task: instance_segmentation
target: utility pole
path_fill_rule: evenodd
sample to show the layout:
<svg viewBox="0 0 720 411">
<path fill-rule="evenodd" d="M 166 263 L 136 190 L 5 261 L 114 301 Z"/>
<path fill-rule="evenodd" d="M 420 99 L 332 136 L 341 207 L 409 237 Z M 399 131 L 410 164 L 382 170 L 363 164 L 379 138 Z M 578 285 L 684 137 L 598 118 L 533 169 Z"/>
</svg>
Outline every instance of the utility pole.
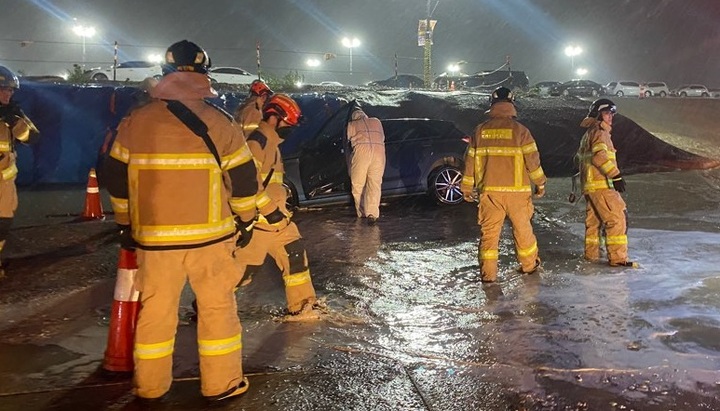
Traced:
<svg viewBox="0 0 720 411">
<path fill-rule="evenodd" d="M 432 32 L 434 27 L 434 23 L 431 19 L 432 15 L 440 0 L 436 0 L 434 8 L 431 4 L 433 0 L 427 0 L 426 17 L 425 21 L 424 40 L 423 45 L 424 49 L 423 58 L 424 63 L 423 66 L 423 75 L 424 85 L 426 88 L 430 88 L 432 81 Z"/>
</svg>

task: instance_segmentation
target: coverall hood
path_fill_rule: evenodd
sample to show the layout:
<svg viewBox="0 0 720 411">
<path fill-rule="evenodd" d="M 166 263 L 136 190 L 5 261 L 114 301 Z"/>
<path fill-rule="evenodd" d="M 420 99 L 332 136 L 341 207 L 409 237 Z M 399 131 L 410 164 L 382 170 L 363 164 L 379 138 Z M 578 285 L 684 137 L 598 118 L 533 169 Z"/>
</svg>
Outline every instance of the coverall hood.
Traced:
<svg viewBox="0 0 720 411">
<path fill-rule="evenodd" d="M 611 132 L 612 126 L 609 124 L 603 121 L 590 117 L 585 117 L 580 124 L 581 127 L 586 128 L 590 128 L 597 125 L 599 127 L 608 132 Z"/>
<path fill-rule="evenodd" d="M 169 100 L 193 100 L 217 97 L 217 93 L 211 86 L 210 79 L 204 74 L 189 72 L 176 72 L 165 75 L 151 91 L 151 96 L 154 98 Z"/>
</svg>

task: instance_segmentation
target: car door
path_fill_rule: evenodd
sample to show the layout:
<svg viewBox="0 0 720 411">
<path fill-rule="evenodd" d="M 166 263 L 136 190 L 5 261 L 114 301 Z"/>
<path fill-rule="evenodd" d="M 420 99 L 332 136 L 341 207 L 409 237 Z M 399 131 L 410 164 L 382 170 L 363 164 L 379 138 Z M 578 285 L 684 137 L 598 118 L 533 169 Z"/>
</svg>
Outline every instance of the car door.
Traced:
<svg viewBox="0 0 720 411">
<path fill-rule="evenodd" d="M 309 199 L 346 195 L 350 190 L 350 182 L 345 153 L 345 136 L 348 120 L 355 104 L 354 101 L 339 108 L 325 123 L 314 137 L 304 142 L 300 147 L 298 153 L 300 175 L 304 191 Z"/>
</svg>

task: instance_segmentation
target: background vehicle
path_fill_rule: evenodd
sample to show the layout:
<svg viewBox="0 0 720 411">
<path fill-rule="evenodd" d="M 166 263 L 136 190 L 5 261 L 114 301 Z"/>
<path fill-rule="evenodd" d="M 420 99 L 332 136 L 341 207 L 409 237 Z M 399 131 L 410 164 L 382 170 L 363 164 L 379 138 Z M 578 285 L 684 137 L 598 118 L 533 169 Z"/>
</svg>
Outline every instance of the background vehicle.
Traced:
<svg viewBox="0 0 720 411">
<path fill-rule="evenodd" d="M 641 91 L 640 83 L 632 81 L 619 81 L 617 82 L 610 82 L 605 86 L 605 90 L 608 95 L 614 95 L 619 97 L 628 96 L 639 96 Z"/>
<path fill-rule="evenodd" d="M 400 74 L 396 77 L 394 76 L 384 80 L 375 81 L 368 83 L 368 87 L 384 87 L 407 88 L 422 88 L 424 85 L 424 80 L 416 76 L 407 74 Z"/>
<path fill-rule="evenodd" d="M 249 84 L 258 78 L 257 76 L 240 68 L 234 67 L 213 67 L 209 69 L 209 75 L 212 81 L 219 83 L 234 84 Z"/>
<path fill-rule="evenodd" d="M 486 72 L 481 72 L 470 75 L 465 78 L 462 85 L 467 88 L 495 88 L 503 86 L 513 89 L 517 88 L 526 89 L 529 87 L 529 79 L 524 71 L 518 71 L 498 70 L 500 71 Z"/>
<path fill-rule="evenodd" d="M 669 88 L 666 83 L 662 82 L 650 82 L 642 84 L 645 90 L 645 96 L 649 97 L 654 96 L 665 97 L 670 94 Z"/>
<path fill-rule="evenodd" d="M 563 84 L 557 81 L 546 81 L 537 83 L 530 88 L 529 92 L 539 95 L 549 95 L 552 88 L 561 84 Z"/>
<path fill-rule="evenodd" d="M 551 88 L 550 95 L 555 96 L 597 96 L 605 93 L 605 90 L 603 86 L 595 82 L 588 80 L 571 80 Z"/>
<path fill-rule="evenodd" d="M 679 97 L 709 97 L 710 95 L 709 91 L 704 85 L 694 84 L 688 85 L 682 85 L 672 93 Z"/>
<path fill-rule="evenodd" d="M 714 98 L 720 98 L 720 89 L 709 89 L 710 96 Z"/>
<path fill-rule="evenodd" d="M 157 63 L 142 61 L 129 61 L 118 64 L 115 69 L 115 77 L 116 81 L 121 81 L 140 82 L 149 77 L 159 78 L 163 76 L 161 66 Z M 91 71 L 89 75 L 90 79 L 97 82 L 102 81 L 113 80 L 113 66 L 105 69 L 95 69 Z"/>
<path fill-rule="evenodd" d="M 319 86 L 328 87 L 343 87 L 345 86 L 341 83 L 336 81 L 324 81 L 320 83 L 319 82 Z"/>
<path fill-rule="evenodd" d="M 440 204 L 458 204 L 463 201 L 460 186 L 464 156 L 469 137 L 448 121 L 428 119 L 402 118 L 402 119 L 381 119 L 385 133 L 386 165 L 382 186 L 382 197 L 427 193 Z M 355 102 L 353 101 L 344 105 L 330 117 L 318 133 L 304 140 L 293 155 L 283 155 L 285 170 L 285 185 L 290 195 L 288 202 L 292 205 L 307 205 L 351 202 L 350 181 L 346 163 L 346 150 L 344 138 L 349 117 Z"/>
</svg>

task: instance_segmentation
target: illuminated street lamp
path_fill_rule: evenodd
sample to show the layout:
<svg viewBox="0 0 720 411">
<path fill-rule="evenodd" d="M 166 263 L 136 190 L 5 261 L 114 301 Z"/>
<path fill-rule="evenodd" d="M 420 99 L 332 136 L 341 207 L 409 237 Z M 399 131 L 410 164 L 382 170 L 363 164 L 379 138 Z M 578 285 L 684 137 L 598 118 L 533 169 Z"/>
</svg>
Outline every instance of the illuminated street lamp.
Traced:
<svg viewBox="0 0 720 411">
<path fill-rule="evenodd" d="M 86 38 L 90 38 L 94 36 L 96 32 L 95 28 L 90 26 L 77 25 L 72 28 L 74 33 L 82 38 L 82 61 L 84 67 L 86 58 Z"/>
<path fill-rule="evenodd" d="M 583 51 L 583 50 L 580 46 L 574 45 L 569 45 L 564 49 L 566 56 L 567 56 L 571 58 L 571 72 L 575 72 L 574 65 L 574 60 L 575 56 L 580 55 Z"/>
<path fill-rule="evenodd" d="M 580 67 L 576 70 L 576 74 L 578 75 L 578 78 L 582 79 L 588 72 L 588 70 L 586 68 Z"/>
<path fill-rule="evenodd" d="M 460 66 L 457 64 L 450 64 L 447 68 L 448 72 L 453 75 L 460 71 Z"/>
<path fill-rule="evenodd" d="M 163 62 L 163 60 L 164 60 L 162 55 L 158 53 L 150 53 L 152 54 L 148 54 L 146 58 L 148 62 L 159 64 Z"/>
<path fill-rule="evenodd" d="M 353 68 L 352 59 L 352 49 L 356 47 L 360 46 L 361 43 L 360 40 L 354 37 L 351 39 L 346 37 L 341 40 L 343 46 L 349 48 L 350 75 L 351 73 L 352 75 L 352 66 Z"/>
<path fill-rule="evenodd" d="M 313 58 L 309 58 L 306 62 L 306 65 L 309 67 L 316 68 L 314 67 L 319 67 L 321 63 L 320 62 L 318 59 Z"/>
</svg>

